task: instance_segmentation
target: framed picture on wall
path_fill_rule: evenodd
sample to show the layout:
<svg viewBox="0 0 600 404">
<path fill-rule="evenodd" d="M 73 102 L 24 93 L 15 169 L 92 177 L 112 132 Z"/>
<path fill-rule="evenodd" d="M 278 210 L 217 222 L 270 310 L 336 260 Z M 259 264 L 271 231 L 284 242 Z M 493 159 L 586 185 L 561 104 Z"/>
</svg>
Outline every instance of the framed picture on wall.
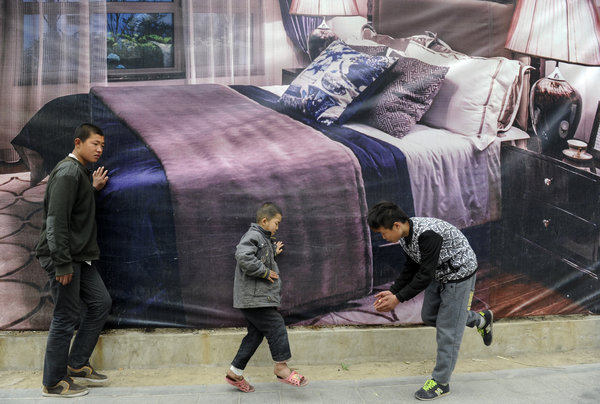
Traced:
<svg viewBox="0 0 600 404">
<path fill-rule="evenodd" d="M 600 160 L 600 137 L 598 133 L 600 130 L 600 103 L 599 101 L 597 108 L 593 125 L 592 130 L 588 142 L 587 152 L 593 156 L 596 159 Z"/>
</svg>

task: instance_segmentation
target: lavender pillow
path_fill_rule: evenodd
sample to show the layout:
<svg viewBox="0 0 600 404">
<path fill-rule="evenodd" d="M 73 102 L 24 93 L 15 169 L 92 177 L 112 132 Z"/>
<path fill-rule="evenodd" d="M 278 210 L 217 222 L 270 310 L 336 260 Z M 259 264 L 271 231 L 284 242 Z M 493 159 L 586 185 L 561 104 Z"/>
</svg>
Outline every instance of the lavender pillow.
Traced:
<svg viewBox="0 0 600 404">
<path fill-rule="evenodd" d="M 348 46 L 357 51 L 372 56 L 386 56 L 388 49 L 388 47 L 384 45 L 359 45 L 349 44 Z"/>
<path fill-rule="evenodd" d="M 388 133 L 398 138 L 404 137 L 416 124 L 430 107 L 448 71 L 448 67 L 431 65 L 416 59 L 404 57 L 399 57 L 398 61 L 389 74 L 390 80 L 386 86 L 365 105 L 366 110 L 360 117 L 361 121 Z M 397 53 L 392 56 L 399 56 Z"/>
</svg>

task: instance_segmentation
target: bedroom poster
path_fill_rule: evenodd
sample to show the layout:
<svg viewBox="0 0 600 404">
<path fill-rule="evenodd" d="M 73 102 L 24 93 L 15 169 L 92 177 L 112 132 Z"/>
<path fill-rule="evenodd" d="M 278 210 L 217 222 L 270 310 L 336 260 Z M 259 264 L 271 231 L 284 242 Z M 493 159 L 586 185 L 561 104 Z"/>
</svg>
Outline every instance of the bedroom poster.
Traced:
<svg viewBox="0 0 600 404">
<path fill-rule="evenodd" d="M 108 328 L 140 327 L 218 328 L 244 326 L 244 318 L 232 307 L 236 246 L 262 202 L 273 201 L 284 210 L 277 237 L 286 247 L 277 260 L 281 273 L 283 315 L 290 326 L 421 324 L 422 292 L 387 314 L 373 310 L 374 295 L 388 289 L 404 268 L 404 251 L 370 230 L 366 218 L 369 207 L 384 199 L 398 203 L 410 216 L 440 218 L 460 228 L 477 254 L 478 268 L 472 310 L 492 309 L 496 318 L 560 315 L 597 315 L 600 311 L 600 166 L 597 145 L 600 69 L 600 0 L 577 0 L 556 8 L 554 18 L 564 28 L 574 6 L 590 17 L 575 23 L 586 30 L 584 55 L 547 55 L 527 47 L 519 30 L 525 19 L 530 27 L 540 26 L 534 0 L 358 0 L 353 15 L 325 18 L 338 39 L 312 60 L 302 46 L 320 18 L 289 14 L 290 1 L 262 0 L 67 0 L 0 0 L 0 306 L 0 330 L 48 330 L 53 307 L 48 278 L 34 255 L 43 219 L 44 197 L 49 172 L 72 150 L 74 128 L 89 121 L 104 130 L 106 145 L 98 165 L 108 168 L 110 180 L 95 200 L 100 258 L 95 264 L 114 299 Z M 538 80 L 548 77 L 571 91 L 566 98 L 532 102 Z M 541 32 L 564 32 L 548 23 Z"/>
</svg>

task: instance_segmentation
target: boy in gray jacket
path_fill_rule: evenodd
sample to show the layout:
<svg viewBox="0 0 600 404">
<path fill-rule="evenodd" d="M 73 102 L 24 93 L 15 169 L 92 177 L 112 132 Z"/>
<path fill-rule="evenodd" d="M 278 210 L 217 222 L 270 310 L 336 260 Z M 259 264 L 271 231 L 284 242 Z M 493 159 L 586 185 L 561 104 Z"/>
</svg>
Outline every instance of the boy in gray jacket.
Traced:
<svg viewBox="0 0 600 404">
<path fill-rule="evenodd" d="M 255 389 L 243 378 L 243 371 L 265 336 L 267 339 L 272 357 L 275 362 L 274 369 L 278 381 L 298 387 L 304 386 L 309 383 L 306 378 L 287 366 L 287 362 L 291 357 L 287 331 L 283 318 L 276 308 L 280 305 L 281 282 L 279 278 L 279 269 L 274 257 L 282 252 L 284 244 L 280 241 L 275 242 L 273 237 L 277 230 L 282 219 L 282 210 L 272 202 L 266 202 L 257 210 L 256 223 L 252 223 L 248 231 L 244 234 L 236 248 L 235 258 L 237 262 L 234 281 L 234 307 L 241 310 L 248 323 L 247 334 L 244 338 L 226 376 L 226 381 L 243 392 L 251 392 Z"/>
</svg>

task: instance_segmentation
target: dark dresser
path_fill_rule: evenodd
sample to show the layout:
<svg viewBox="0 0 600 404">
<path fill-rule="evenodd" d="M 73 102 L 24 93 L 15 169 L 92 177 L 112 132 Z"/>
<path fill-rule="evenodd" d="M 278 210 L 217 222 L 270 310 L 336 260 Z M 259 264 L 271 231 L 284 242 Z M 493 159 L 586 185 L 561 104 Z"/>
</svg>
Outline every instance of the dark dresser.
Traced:
<svg viewBox="0 0 600 404">
<path fill-rule="evenodd" d="M 504 271 L 522 274 L 595 313 L 600 313 L 599 249 L 600 237 L 600 172 L 592 162 L 580 165 L 576 162 L 505 144 L 501 153 L 502 181 L 502 237 L 501 266 Z"/>
</svg>

